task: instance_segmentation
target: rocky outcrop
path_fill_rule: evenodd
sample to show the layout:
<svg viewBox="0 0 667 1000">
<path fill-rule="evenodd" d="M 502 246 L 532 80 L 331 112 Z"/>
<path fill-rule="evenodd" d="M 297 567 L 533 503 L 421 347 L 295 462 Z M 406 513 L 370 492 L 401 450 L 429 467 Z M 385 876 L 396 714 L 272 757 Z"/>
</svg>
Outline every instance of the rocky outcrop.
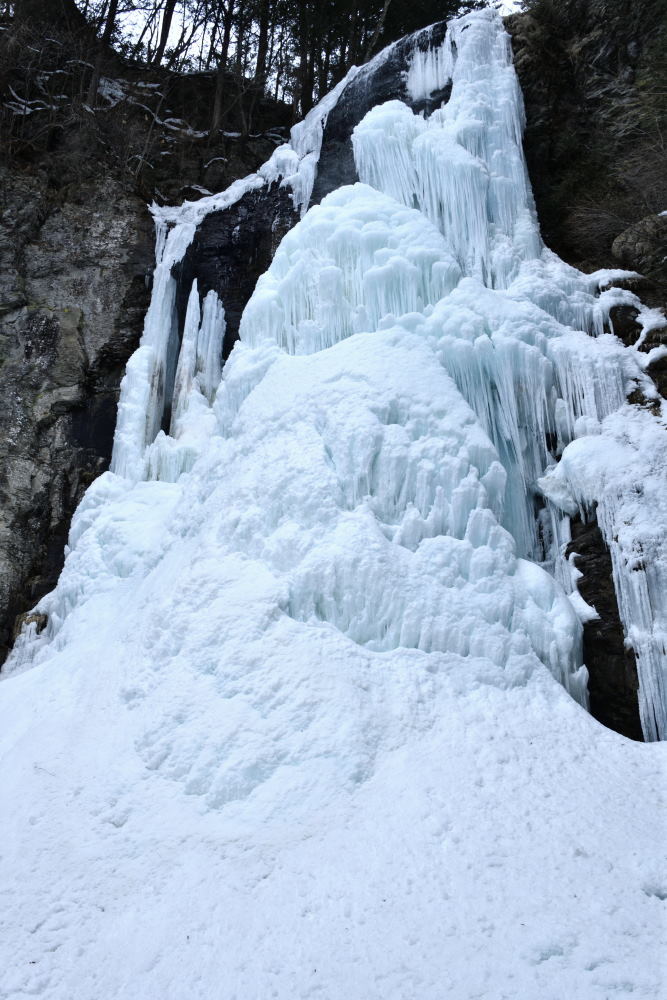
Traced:
<svg viewBox="0 0 667 1000">
<path fill-rule="evenodd" d="M 178 281 L 177 304 L 181 332 L 193 279 L 197 279 L 200 298 L 204 297 L 208 291 L 214 290 L 224 304 L 226 327 L 223 349 L 223 360 L 227 358 L 237 339 L 241 315 L 260 275 L 266 271 L 283 236 L 295 225 L 299 218 L 289 191 L 275 184 L 270 187 L 248 192 L 235 204 L 225 210 L 208 213 L 198 227 L 194 238 L 183 259 L 174 269 Z"/>
<path fill-rule="evenodd" d="M 639 272 L 659 287 L 667 289 L 667 215 L 653 214 L 642 218 L 628 227 L 614 239 L 611 249 L 614 257 L 623 267 Z M 650 293 L 650 288 L 644 294 L 645 299 Z M 667 202 L 667 193 L 664 198 Z"/>
<path fill-rule="evenodd" d="M 657 0 L 528 0 L 528 12 L 506 18 L 506 27 L 511 34 L 516 68 L 523 90 L 526 113 L 524 147 L 544 239 L 562 258 L 584 270 L 613 266 L 617 250 L 623 253 L 619 261 L 630 267 L 626 241 L 615 244 L 618 236 L 650 214 L 654 220 L 663 209 L 667 182 L 664 129 L 667 118 L 667 80 L 663 53 L 667 40 L 667 1 Z M 667 297 L 664 274 L 656 273 L 657 295 L 664 303 Z M 653 276 L 653 268 L 642 266 L 637 269 Z"/>
<path fill-rule="evenodd" d="M 0 651 L 5 653 L 11 641 L 15 617 L 29 609 L 58 580 L 72 512 L 86 487 L 109 464 L 119 385 L 127 358 L 137 345 L 148 300 L 153 254 L 152 224 L 145 204 L 108 177 L 74 186 L 54 197 L 42 178 L 4 174 L 6 209 L 0 232 L 3 269 L 0 278 L 0 396 L 4 402 L 0 414 Z"/>
<path fill-rule="evenodd" d="M 425 50 L 442 42 L 446 33 L 446 22 L 442 21 L 398 41 L 360 71 L 345 88 L 327 120 L 324 132 L 318 172 L 310 202 L 317 205 L 327 193 L 345 184 L 354 183 L 358 178 L 354 162 L 351 138 L 354 128 L 371 108 L 378 104 L 391 100 L 401 100 L 410 105 L 414 111 L 427 113 L 439 106 L 446 97 L 446 93 L 432 95 L 429 101 L 412 102 L 406 88 L 406 71 L 415 48 Z"/>
</svg>

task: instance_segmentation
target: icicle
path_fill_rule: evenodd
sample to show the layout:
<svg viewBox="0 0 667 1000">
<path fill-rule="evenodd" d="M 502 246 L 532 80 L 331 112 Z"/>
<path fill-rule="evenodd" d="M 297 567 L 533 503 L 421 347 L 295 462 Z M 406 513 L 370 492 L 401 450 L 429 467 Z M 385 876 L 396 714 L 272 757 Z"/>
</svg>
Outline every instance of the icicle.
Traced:
<svg viewBox="0 0 667 1000">
<path fill-rule="evenodd" d="M 417 49 L 412 57 L 406 80 L 407 91 L 412 101 L 416 103 L 429 98 L 433 92 L 441 92 L 451 80 L 455 62 L 455 55 L 451 31 L 448 31 L 444 41 L 441 45 L 435 48 L 430 46 L 423 50 Z"/>
<path fill-rule="evenodd" d="M 187 406 L 197 365 L 198 337 L 200 322 L 200 313 L 198 283 L 194 280 L 188 302 L 180 350 L 175 377 L 172 408 L 170 434 L 174 437 L 178 436 L 180 428 Z"/>
</svg>

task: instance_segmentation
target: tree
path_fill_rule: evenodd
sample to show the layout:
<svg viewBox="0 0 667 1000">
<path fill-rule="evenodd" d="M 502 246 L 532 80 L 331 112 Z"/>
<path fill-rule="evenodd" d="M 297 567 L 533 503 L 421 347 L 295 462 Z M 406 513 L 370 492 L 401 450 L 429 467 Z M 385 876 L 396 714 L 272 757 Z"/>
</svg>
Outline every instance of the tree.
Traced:
<svg viewBox="0 0 667 1000">
<path fill-rule="evenodd" d="M 153 63 L 158 64 L 162 61 L 167 43 L 176 5 L 176 0 L 165 0 L 161 26 L 160 37 L 156 51 L 153 58 Z"/>
<path fill-rule="evenodd" d="M 30 21 L 40 24 L 51 24 L 70 28 L 85 23 L 84 18 L 73 0 L 15 0 L 14 6 L 16 19 Z"/>
<path fill-rule="evenodd" d="M 109 0 L 104 30 L 101 38 L 91 79 L 87 98 L 87 102 L 90 107 L 93 107 L 97 94 L 100 79 L 102 62 L 105 51 L 110 45 L 112 37 L 114 32 L 118 7 L 118 0 Z"/>
<path fill-rule="evenodd" d="M 221 46 L 218 54 L 216 76 L 216 85 L 210 131 L 212 135 L 220 126 L 222 118 L 225 76 L 236 7 L 236 0 L 227 0 L 226 4 L 220 4 L 223 32 Z M 216 24 L 216 31 L 219 30 L 219 20 Z"/>
<path fill-rule="evenodd" d="M 391 0 L 385 0 L 383 8 L 377 23 L 377 25 L 365 53 L 365 61 L 369 59 L 382 32 Z"/>
<path fill-rule="evenodd" d="M 383 46 L 426 25 L 487 4 L 496 0 L 15 0 L 16 15 L 42 22 L 76 15 L 94 30 L 99 40 L 87 103 L 95 102 L 104 55 L 125 24 L 123 17 L 133 11 L 131 24 L 135 40 L 129 48 L 138 58 L 143 51 L 149 64 L 179 71 L 185 68 L 215 71 L 215 88 L 211 118 L 211 132 L 218 130 L 227 114 L 236 106 L 244 128 L 250 128 L 253 111 L 265 91 L 292 105 L 294 118 L 301 117 L 354 66 L 366 61 Z M 179 36 L 174 40 L 173 24 L 178 11 L 183 12 Z"/>
</svg>

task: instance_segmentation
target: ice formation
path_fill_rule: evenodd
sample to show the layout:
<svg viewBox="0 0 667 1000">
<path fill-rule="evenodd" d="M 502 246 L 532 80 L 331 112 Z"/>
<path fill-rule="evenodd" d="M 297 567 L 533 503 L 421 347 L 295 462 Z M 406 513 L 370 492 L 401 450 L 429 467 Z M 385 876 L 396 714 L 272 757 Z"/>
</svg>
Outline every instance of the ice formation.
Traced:
<svg viewBox="0 0 667 1000">
<path fill-rule="evenodd" d="M 541 245 L 521 148 L 521 99 L 501 18 L 487 10 L 453 21 L 443 46 L 414 54 L 406 85 L 413 100 L 452 83 L 450 100 L 426 120 L 397 100 L 372 109 L 354 130 L 354 151 L 361 182 L 332 192 L 287 234 L 243 313 L 239 341 L 220 372 L 225 303 L 193 286 L 179 345 L 172 266 L 186 251 L 202 213 L 230 204 L 248 189 L 287 177 L 300 205 L 307 208 L 328 100 L 258 174 L 197 205 L 159 211 L 154 290 L 142 340 L 122 383 L 112 469 L 90 486 L 73 520 L 65 566 L 57 588 L 40 603 L 50 622 L 40 636 L 30 624 L 18 642 L 0 691 L 3 794 L 14 819 L 1 862 L 32 891 L 8 909 L 4 997 L 247 997 L 436 1000 L 446 987 L 454 997 L 600 998 L 633 991 L 658 1000 L 661 979 L 636 943 L 640 930 L 657 942 L 664 883 L 652 863 L 660 844 L 651 794 L 659 780 L 660 746 L 637 746 L 601 728 L 587 713 L 580 620 L 595 614 L 576 593 L 576 575 L 563 557 L 570 515 L 594 506 L 611 550 L 624 625 L 639 660 L 643 724 L 649 740 L 664 734 L 665 563 L 665 419 L 625 403 L 630 386 L 651 394 L 639 352 L 623 347 L 608 329 L 608 311 L 630 294 L 610 287 L 614 273 L 579 274 Z"/>
</svg>

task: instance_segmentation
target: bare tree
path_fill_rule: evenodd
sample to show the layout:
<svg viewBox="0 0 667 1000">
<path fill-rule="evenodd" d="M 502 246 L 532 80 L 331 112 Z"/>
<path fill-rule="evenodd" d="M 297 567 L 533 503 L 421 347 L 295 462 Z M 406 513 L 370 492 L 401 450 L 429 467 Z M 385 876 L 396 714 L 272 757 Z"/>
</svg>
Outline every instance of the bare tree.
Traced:
<svg viewBox="0 0 667 1000">
<path fill-rule="evenodd" d="M 222 120 L 225 77 L 227 70 L 227 63 L 231 39 L 231 35 L 236 9 L 236 0 L 228 0 L 223 9 L 222 19 L 223 23 L 223 34 L 221 47 L 218 56 L 214 102 L 210 131 L 211 135 L 219 128 Z"/>
<path fill-rule="evenodd" d="M 385 23 L 388 10 L 392 0 L 384 0 L 383 9 L 377 22 L 375 30 L 367 47 L 365 54 L 365 61 L 369 60 L 377 42 L 382 32 Z"/>
<path fill-rule="evenodd" d="M 118 0 L 109 0 L 104 30 L 98 47 L 98 51 L 88 92 L 87 102 L 90 107 L 93 107 L 98 90 L 101 72 L 101 68 L 105 50 L 107 50 L 110 44 L 114 32 L 118 7 Z"/>
<path fill-rule="evenodd" d="M 155 65 L 159 64 L 162 60 L 167 43 L 176 5 L 176 0 L 165 0 L 160 36 L 157 49 L 152 60 Z"/>
</svg>

